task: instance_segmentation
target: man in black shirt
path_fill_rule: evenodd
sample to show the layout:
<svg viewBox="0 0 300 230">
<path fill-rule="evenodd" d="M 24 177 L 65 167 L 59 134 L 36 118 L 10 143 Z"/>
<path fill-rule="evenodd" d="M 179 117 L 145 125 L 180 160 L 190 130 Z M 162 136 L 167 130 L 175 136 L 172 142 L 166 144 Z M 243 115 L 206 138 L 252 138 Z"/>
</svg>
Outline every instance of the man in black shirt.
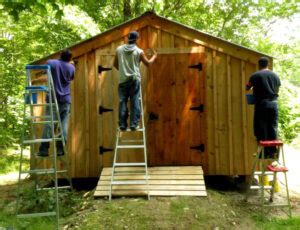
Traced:
<svg viewBox="0 0 300 230">
<path fill-rule="evenodd" d="M 277 100 L 278 96 L 279 88 L 281 84 L 280 80 L 277 74 L 268 69 L 268 58 L 264 57 L 261 57 L 258 62 L 259 67 L 259 71 L 252 74 L 246 87 L 246 90 L 253 89 L 253 95 L 255 100 L 254 117 L 254 134 L 258 141 L 263 140 L 273 140 L 277 139 L 278 115 L 278 109 Z M 271 157 L 277 150 L 271 147 L 266 150 L 266 157 Z"/>
</svg>

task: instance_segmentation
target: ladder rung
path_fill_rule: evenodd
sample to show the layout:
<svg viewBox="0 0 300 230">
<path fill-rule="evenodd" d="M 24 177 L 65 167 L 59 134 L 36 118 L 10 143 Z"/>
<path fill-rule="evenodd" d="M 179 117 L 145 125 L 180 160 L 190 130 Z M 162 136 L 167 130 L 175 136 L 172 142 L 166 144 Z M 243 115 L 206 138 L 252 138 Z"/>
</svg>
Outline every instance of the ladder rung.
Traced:
<svg viewBox="0 0 300 230">
<path fill-rule="evenodd" d="M 273 175 L 274 173 L 270 171 L 266 171 L 265 170 L 264 175 Z M 264 174 L 260 171 L 256 171 L 255 173 L 254 171 L 254 175 L 260 175 Z"/>
<path fill-rule="evenodd" d="M 25 87 L 26 90 L 31 92 L 35 92 L 46 91 L 46 92 L 48 91 L 48 87 L 46 86 L 41 85 L 39 86 L 29 86 Z"/>
<path fill-rule="evenodd" d="M 50 70 L 50 65 L 26 65 L 26 70 Z"/>
<path fill-rule="evenodd" d="M 52 138 L 48 139 L 42 139 L 28 140 L 23 141 L 23 144 L 32 144 L 39 143 L 48 142 L 52 142 L 54 139 L 58 141 L 63 139 L 61 138 Z"/>
<path fill-rule="evenodd" d="M 55 216 L 56 214 L 56 212 L 46 212 L 42 213 L 38 213 L 24 214 L 18 214 L 17 217 L 20 218 L 24 218 L 35 217 L 50 216 Z"/>
<path fill-rule="evenodd" d="M 120 140 L 120 142 L 125 143 L 138 142 L 143 142 L 143 140 Z"/>
<path fill-rule="evenodd" d="M 37 191 L 51 190 L 55 190 L 57 188 L 53 187 L 48 187 L 50 188 L 37 188 Z M 72 187 L 70 186 L 58 186 L 57 189 L 69 189 Z"/>
<path fill-rule="evenodd" d="M 40 103 L 38 104 L 28 104 L 26 105 L 35 106 L 51 106 L 51 104 L 49 103 Z M 52 106 L 55 106 L 57 104 L 53 103 L 52 102 Z"/>
<path fill-rule="evenodd" d="M 52 168 L 48 169 L 35 169 L 31 170 L 21 171 L 22 174 L 28 173 L 29 174 L 51 174 L 55 173 L 55 170 Z M 65 173 L 68 171 L 66 170 L 57 170 L 56 173 Z"/>
<path fill-rule="evenodd" d="M 128 148 L 126 149 L 131 148 L 145 148 L 145 145 L 118 145 L 117 148 L 119 149 L 123 149 Z"/>
<path fill-rule="evenodd" d="M 36 118 L 45 119 L 51 119 L 51 116 L 47 115 L 45 116 L 30 116 L 25 118 L 28 119 L 38 119 Z"/>
<path fill-rule="evenodd" d="M 125 131 L 127 132 L 131 132 L 144 131 L 144 128 L 139 128 L 135 130 L 130 130 L 132 129 L 128 128 L 124 131 L 120 130 L 121 132 L 125 132 Z"/>
<path fill-rule="evenodd" d="M 255 185 L 251 186 L 250 185 L 250 189 L 251 189 L 255 190 L 262 189 L 263 186 Z M 264 189 L 268 190 L 266 189 L 272 189 L 272 186 L 264 186 Z"/>
<path fill-rule="evenodd" d="M 119 167 L 132 166 L 146 166 L 146 163 L 138 162 L 136 163 L 116 163 L 113 165 Z"/>
<path fill-rule="evenodd" d="M 32 122 L 32 124 L 51 124 L 52 122 L 50 121 L 35 121 L 37 122 Z M 56 120 L 54 121 L 53 122 L 54 123 L 56 124 L 60 122 Z"/>
<path fill-rule="evenodd" d="M 112 183 L 110 184 L 115 185 L 128 185 L 143 184 L 147 184 L 147 181 L 145 180 L 132 180 L 128 181 L 112 181 Z"/>
</svg>

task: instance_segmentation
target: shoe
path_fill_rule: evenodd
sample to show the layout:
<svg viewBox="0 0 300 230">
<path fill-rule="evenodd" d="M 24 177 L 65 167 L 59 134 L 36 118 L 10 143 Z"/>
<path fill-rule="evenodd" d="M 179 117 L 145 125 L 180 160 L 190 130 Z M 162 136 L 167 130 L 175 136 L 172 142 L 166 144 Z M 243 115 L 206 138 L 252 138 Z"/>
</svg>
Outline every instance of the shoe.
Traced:
<svg viewBox="0 0 300 230">
<path fill-rule="evenodd" d="M 120 126 L 120 130 L 122 131 L 126 131 L 127 127 L 123 126 Z"/>
<path fill-rule="evenodd" d="M 49 156 L 48 152 L 39 152 L 38 151 L 37 156 L 42 157 L 48 157 Z"/>
<path fill-rule="evenodd" d="M 131 131 L 135 131 L 140 127 L 138 126 L 132 126 L 130 127 Z"/>
<path fill-rule="evenodd" d="M 64 155 L 64 151 L 62 150 L 57 150 L 57 156 L 63 156 Z"/>
</svg>

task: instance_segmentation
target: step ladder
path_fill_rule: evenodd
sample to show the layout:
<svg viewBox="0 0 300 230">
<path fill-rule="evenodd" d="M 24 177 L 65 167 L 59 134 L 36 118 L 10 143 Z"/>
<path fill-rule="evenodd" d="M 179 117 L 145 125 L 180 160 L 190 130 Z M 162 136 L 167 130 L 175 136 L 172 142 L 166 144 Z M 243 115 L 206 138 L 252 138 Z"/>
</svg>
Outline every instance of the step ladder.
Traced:
<svg viewBox="0 0 300 230">
<path fill-rule="evenodd" d="M 50 68 L 50 65 L 26 65 L 26 84 L 24 98 L 25 102 L 23 120 L 23 132 L 21 142 L 21 148 L 18 183 L 18 194 L 16 211 L 18 218 L 52 216 L 55 222 L 56 229 L 59 229 L 59 202 L 58 189 L 72 189 L 72 182 L 69 173 L 69 165 L 67 149 L 65 145 L 64 137 L 62 134 L 62 126 L 59 114 L 59 109 Z M 40 198 L 51 200 L 54 204 L 52 210 L 41 210 L 37 207 L 30 207 L 35 210 L 30 212 L 21 209 L 34 198 L 36 202 L 36 206 L 42 206 L 39 203 Z M 39 144 L 47 142 L 52 145 L 52 155 L 49 150 L 49 156 L 37 156 Z M 51 137 L 46 139 L 38 138 L 36 134 L 38 128 L 43 128 L 44 125 L 50 125 L 51 129 Z M 25 160 L 24 153 L 24 149 L 30 145 L 30 169 L 26 169 L 24 164 Z M 31 85 L 32 79 L 40 76 L 46 77 L 47 81 L 45 85 Z M 56 142 L 61 140 L 65 155 L 57 156 Z M 47 95 L 49 100 L 45 103 L 39 103 L 38 96 Z M 67 185 L 61 186 L 58 185 L 58 177 L 65 180 Z M 42 115 L 36 115 L 36 109 L 47 111 Z M 26 135 L 26 129 L 28 122 L 30 125 L 30 132 Z M 30 177 L 31 181 L 22 180 L 23 175 Z"/>
<path fill-rule="evenodd" d="M 111 202 L 113 190 L 113 186 L 129 186 L 144 185 L 144 186 L 148 200 L 150 199 L 148 176 L 147 157 L 146 132 L 145 124 L 144 119 L 143 102 L 142 95 L 142 87 L 140 87 L 140 91 L 139 102 L 141 111 L 140 125 L 136 131 L 131 131 L 129 128 L 123 131 L 118 128 L 117 131 L 116 142 L 114 152 L 113 164 L 112 168 L 110 185 L 109 194 L 109 199 Z M 143 162 L 119 162 L 118 157 L 121 153 L 122 149 L 133 150 L 140 149 L 143 153 Z M 125 132 L 137 132 L 142 134 L 142 139 L 125 139 L 121 137 L 121 134 Z M 118 177 L 129 173 L 134 178 L 139 178 L 130 180 L 130 178 L 122 180 Z"/>
<path fill-rule="evenodd" d="M 283 208 L 287 208 L 287 213 L 290 218 L 291 216 L 291 206 L 289 196 L 289 192 L 287 178 L 287 174 L 288 170 L 285 165 L 284 153 L 283 148 L 283 142 L 279 140 L 268 140 L 264 141 L 260 141 L 258 147 L 257 153 L 254 154 L 255 159 L 254 159 L 252 171 L 251 178 L 249 182 L 248 190 L 245 196 L 245 201 L 247 201 L 251 190 L 260 190 L 260 195 L 261 213 L 263 217 L 264 213 L 264 208 L 271 208 L 275 207 Z M 273 203 L 274 198 L 274 194 L 276 187 L 277 183 L 277 173 L 284 173 L 284 184 L 286 192 L 286 202 L 281 204 L 277 203 Z M 271 147 L 276 148 L 276 153 L 269 157 L 265 150 L 266 147 L 269 148 Z M 270 175 L 273 179 L 271 185 L 266 184 L 265 178 Z M 265 197 L 265 192 L 269 192 L 270 196 L 269 198 L 269 202 L 266 202 Z M 260 182 L 257 184 L 256 176 L 260 178 Z M 275 161 L 280 167 L 271 164 Z M 259 168 L 259 171 L 256 170 Z M 269 181 L 266 182 L 269 183 Z"/>
</svg>

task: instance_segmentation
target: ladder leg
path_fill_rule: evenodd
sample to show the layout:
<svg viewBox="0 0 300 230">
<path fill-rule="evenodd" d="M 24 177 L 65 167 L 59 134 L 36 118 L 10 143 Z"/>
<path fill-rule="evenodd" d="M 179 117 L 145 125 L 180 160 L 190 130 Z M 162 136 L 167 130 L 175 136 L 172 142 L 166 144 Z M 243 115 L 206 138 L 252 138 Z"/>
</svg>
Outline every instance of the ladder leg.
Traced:
<svg viewBox="0 0 300 230">
<path fill-rule="evenodd" d="M 277 181 L 277 173 L 275 172 L 274 171 L 273 176 L 272 187 L 270 193 L 270 197 L 269 201 L 272 202 L 273 202 L 273 198 L 275 190 L 275 188 Z"/>
<path fill-rule="evenodd" d="M 287 174 L 286 170 L 285 172 L 282 173 L 284 173 L 285 185 L 286 189 L 287 201 L 288 210 L 288 214 L 291 219 L 292 216 L 291 208 L 290 199 L 289 193 L 288 182 L 286 172 Z M 285 158 L 284 153 L 283 146 L 280 146 L 279 153 L 281 152 L 281 155 L 284 168 L 285 166 Z"/>
<path fill-rule="evenodd" d="M 120 131 L 118 128 L 117 132 L 116 143 L 114 153 L 113 163 L 111 171 L 111 178 L 109 190 L 109 201 L 111 201 L 112 197 L 112 188 L 114 179 L 114 175 L 115 167 L 117 159 L 118 149 L 120 135 Z"/>
</svg>

